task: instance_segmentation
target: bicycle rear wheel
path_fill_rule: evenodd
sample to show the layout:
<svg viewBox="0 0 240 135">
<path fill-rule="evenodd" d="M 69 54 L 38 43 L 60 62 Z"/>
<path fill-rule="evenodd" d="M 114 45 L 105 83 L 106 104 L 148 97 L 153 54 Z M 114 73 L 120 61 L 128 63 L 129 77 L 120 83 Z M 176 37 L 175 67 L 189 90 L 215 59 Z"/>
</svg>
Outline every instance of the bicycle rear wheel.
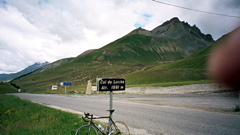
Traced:
<svg viewBox="0 0 240 135">
<path fill-rule="evenodd" d="M 130 135 L 129 129 L 125 123 L 121 121 L 117 121 L 116 120 L 115 125 L 111 125 L 112 133 L 111 135 Z"/>
<path fill-rule="evenodd" d="M 76 132 L 75 135 L 98 135 L 97 129 L 95 127 L 91 125 L 83 125 L 79 127 Z"/>
</svg>

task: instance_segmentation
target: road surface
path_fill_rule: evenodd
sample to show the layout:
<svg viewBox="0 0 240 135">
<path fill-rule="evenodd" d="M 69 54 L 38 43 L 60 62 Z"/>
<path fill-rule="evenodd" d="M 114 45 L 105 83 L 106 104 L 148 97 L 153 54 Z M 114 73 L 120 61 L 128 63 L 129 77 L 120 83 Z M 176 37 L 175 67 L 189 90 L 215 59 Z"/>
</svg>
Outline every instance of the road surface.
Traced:
<svg viewBox="0 0 240 135">
<path fill-rule="evenodd" d="M 148 96 L 133 94 L 131 95 L 125 94 L 114 95 L 113 107 L 115 111 L 112 119 L 124 121 L 131 129 L 131 133 L 136 134 L 152 134 L 156 135 L 163 134 L 184 134 L 205 135 L 223 134 L 236 135 L 240 134 L 240 115 L 230 114 L 211 111 L 206 111 L 203 106 L 205 103 L 208 109 L 223 103 L 223 107 L 229 107 L 234 103 L 238 102 L 238 98 L 223 98 L 223 100 L 219 100 L 219 98 L 211 97 L 200 98 L 196 96 L 190 97 L 166 96 L 148 95 Z M 38 94 L 16 93 L 20 98 L 26 99 L 43 104 L 57 106 L 62 108 L 66 108 L 80 112 L 89 112 L 100 116 L 109 115 L 105 110 L 109 109 L 109 95 L 105 94 L 86 96 L 88 95 L 68 95 Z"/>
</svg>

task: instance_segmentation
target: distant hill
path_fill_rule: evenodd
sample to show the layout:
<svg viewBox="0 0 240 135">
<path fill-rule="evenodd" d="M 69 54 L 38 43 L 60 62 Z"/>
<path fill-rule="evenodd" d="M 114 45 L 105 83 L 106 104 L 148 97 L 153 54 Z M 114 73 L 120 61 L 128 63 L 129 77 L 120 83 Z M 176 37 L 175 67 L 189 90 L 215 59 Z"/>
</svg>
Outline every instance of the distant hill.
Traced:
<svg viewBox="0 0 240 135">
<path fill-rule="evenodd" d="M 59 66 L 61 66 L 61 65 L 66 63 L 72 60 L 73 59 L 75 58 L 63 58 L 65 59 L 61 59 L 52 63 L 49 63 L 43 66 L 34 72 L 33 74 L 40 73 L 48 70 L 53 69 Z"/>
<path fill-rule="evenodd" d="M 9 81 L 16 78 L 29 73 L 34 71 L 48 64 L 48 62 L 43 62 L 45 63 L 34 63 L 34 64 L 29 66 L 21 71 L 17 72 L 18 73 L 4 74 L 0 74 L 0 82 Z"/>
<path fill-rule="evenodd" d="M 106 45 L 99 49 L 91 50 L 79 56 L 57 66 L 53 68 L 49 68 L 45 71 L 43 68 L 38 70 L 33 73 L 14 80 L 13 83 L 24 89 L 35 89 L 36 87 L 39 89 L 50 89 L 50 85 L 58 85 L 60 82 L 65 81 L 71 82 L 75 85 L 85 84 L 89 80 L 94 80 L 99 77 L 121 77 L 137 71 L 144 71 L 160 64 L 169 63 L 185 58 L 194 53 L 208 46 L 214 42 L 210 34 L 204 35 L 195 25 L 191 26 L 185 22 L 181 22 L 178 18 L 174 18 L 150 31 L 139 28 L 132 31 L 120 38 Z"/>
</svg>

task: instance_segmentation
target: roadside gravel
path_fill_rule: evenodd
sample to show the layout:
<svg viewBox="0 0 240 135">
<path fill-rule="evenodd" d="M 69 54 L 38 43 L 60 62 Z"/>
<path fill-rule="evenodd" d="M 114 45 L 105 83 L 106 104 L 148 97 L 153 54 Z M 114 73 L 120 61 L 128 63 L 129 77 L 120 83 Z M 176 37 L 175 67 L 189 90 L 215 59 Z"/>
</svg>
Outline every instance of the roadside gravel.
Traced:
<svg viewBox="0 0 240 135">
<path fill-rule="evenodd" d="M 214 93 L 223 91 L 227 91 L 230 90 L 230 89 L 222 84 L 214 83 L 210 84 L 196 84 L 180 86 L 164 87 L 135 87 L 127 88 L 125 92 L 129 94 L 181 94 L 198 93 Z"/>
</svg>

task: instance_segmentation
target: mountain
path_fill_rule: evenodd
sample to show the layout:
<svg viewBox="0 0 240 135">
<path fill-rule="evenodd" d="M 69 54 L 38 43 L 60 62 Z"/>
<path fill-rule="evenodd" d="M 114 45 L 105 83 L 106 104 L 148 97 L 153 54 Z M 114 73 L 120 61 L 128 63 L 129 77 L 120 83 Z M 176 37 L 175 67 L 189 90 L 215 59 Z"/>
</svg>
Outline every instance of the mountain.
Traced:
<svg viewBox="0 0 240 135">
<path fill-rule="evenodd" d="M 211 35 L 207 34 L 207 35 L 203 34 L 195 25 L 191 26 L 188 23 L 182 22 L 176 17 L 149 31 L 142 28 L 138 28 L 132 31 L 123 37 L 97 50 L 95 50 L 89 53 L 91 55 L 86 55 L 83 57 L 78 57 L 79 61 L 83 58 L 88 61 L 94 60 L 95 61 L 104 61 L 113 59 L 121 60 L 125 62 L 126 60 L 130 60 L 131 62 L 144 64 L 148 63 L 153 63 L 159 61 L 169 61 L 181 59 L 186 57 L 204 48 L 214 42 Z"/>
<path fill-rule="evenodd" d="M 151 31 L 151 36 L 160 37 L 170 37 L 180 39 L 191 40 L 195 40 L 196 44 L 198 42 L 202 42 L 199 40 L 201 40 L 205 41 L 210 42 L 214 41 L 211 35 L 209 34 L 204 35 L 206 34 L 201 33 L 200 29 L 195 25 L 191 26 L 186 22 L 180 22 L 180 20 L 176 17 L 175 17 L 170 20 L 165 22 L 161 25 L 155 28 Z"/>
<path fill-rule="evenodd" d="M 152 36 L 159 37 L 167 37 L 174 38 L 180 41 L 184 45 L 183 47 L 185 51 L 183 53 L 187 56 L 191 55 L 192 54 L 200 49 L 202 49 L 206 47 L 205 44 L 208 44 L 213 42 L 214 41 L 211 35 L 209 34 L 204 35 L 206 34 L 201 33 L 200 29 L 195 26 L 197 25 L 190 26 L 188 23 L 184 22 L 180 22 L 178 18 L 175 17 L 159 26 L 152 30 Z M 195 45 L 194 46 L 194 47 L 191 46 Z"/>
<path fill-rule="evenodd" d="M 230 34 L 226 34 L 220 38 L 215 42 L 209 46 L 197 52 L 186 58 L 179 60 L 175 62 L 162 65 L 158 65 L 152 68 L 142 71 L 140 71 L 128 74 L 123 77 L 127 80 L 128 85 L 152 84 L 162 83 L 173 82 L 196 81 L 205 80 L 209 80 L 208 76 L 207 75 L 208 70 L 207 68 L 207 64 L 209 57 L 210 54 L 214 48 L 222 44 L 228 36 Z"/>
<path fill-rule="evenodd" d="M 138 34 L 139 35 L 151 36 L 152 35 L 151 31 L 146 30 L 140 27 L 132 31 L 128 34 L 126 35 L 134 35 Z"/>
<path fill-rule="evenodd" d="M 84 55 L 85 55 L 97 49 L 89 49 L 91 50 L 87 50 L 83 52 L 83 53 L 78 56 L 78 57 Z"/>
<path fill-rule="evenodd" d="M 195 26 L 191 26 L 185 22 L 181 22 L 178 18 L 174 18 L 150 31 L 140 28 L 134 30 L 122 37 L 106 45 L 99 49 L 95 49 L 71 59 L 71 60 L 56 67 L 40 72 L 41 69 L 33 73 L 14 80 L 12 82 L 24 89 L 34 89 L 38 88 L 39 90 L 50 89 L 50 85 L 57 85 L 62 81 L 72 82 L 74 86 L 84 84 L 89 80 L 94 80 L 99 77 L 121 77 L 137 71 L 143 71 L 164 63 L 170 63 L 185 58 L 194 53 L 208 46 L 214 42 L 211 35 L 205 35 Z"/>
<path fill-rule="evenodd" d="M 4 74 L 0 74 L 0 82 L 5 81 L 9 81 L 16 78 L 26 74 L 28 74 L 50 63 L 46 62 L 43 62 L 45 63 L 34 63 L 34 64 L 29 66 L 21 71 L 17 72 L 18 73 Z"/>
<path fill-rule="evenodd" d="M 199 28 L 196 27 L 196 25 L 191 26 L 186 22 L 182 22 L 176 17 L 175 17 L 170 20 L 165 22 L 161 25 L 155 28 L 151 31 L 146 30 L 141 28 L 139 28 L 129 33 L 128 35 L 134 34 L 138 34 L 143 35 L 154 37 L 162 37 L 175 39 L 179 44 L 184 57 L 188 56 L 201 49 L 205 48 L 207 43 L 208 44 L 214 42 L 214 41 L 211 35 L 210 34 L 206 34 L 206 35 L 201 32 Z"/>
<path fill-rule="evenodd" d="M 49 63 L 39 68 L 37 69 L 39 70 L 34 70 L 36 71 L 32 74 L 40 73 L 48 70 L 53 69 L 57 67 L 70 61 L 75 58 L 63 58 L 65 59 L 61 59 L 52 63 Z"/>
</svg>

